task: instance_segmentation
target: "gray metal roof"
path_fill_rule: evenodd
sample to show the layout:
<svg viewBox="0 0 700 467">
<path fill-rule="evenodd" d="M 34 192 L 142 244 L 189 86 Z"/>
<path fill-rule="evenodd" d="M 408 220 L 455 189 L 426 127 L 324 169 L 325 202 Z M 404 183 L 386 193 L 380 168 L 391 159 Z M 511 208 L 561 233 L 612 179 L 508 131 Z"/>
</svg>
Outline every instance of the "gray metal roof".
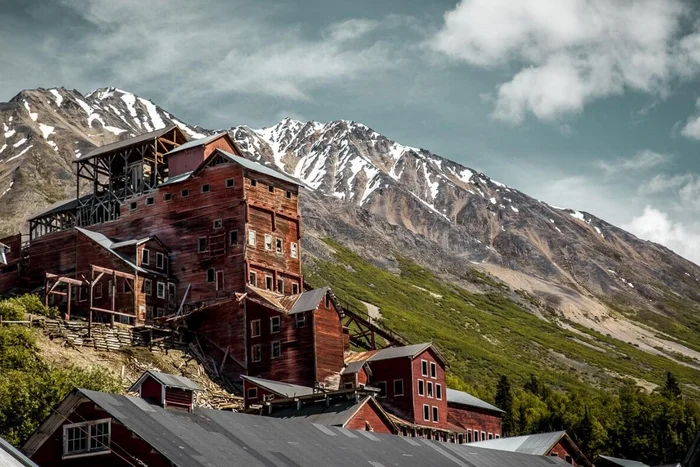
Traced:
<svg viewBox="0 0 700 467">
<path fill-rule="evenodd" d="M 598 457 L 606 460 L 621 467 L 649 467 L 648 465 L 637 461 L 629 460 L 602 455 L 598 456 Z"/>
<path fill-rule="evenodd" d="M 2 438 L 0 436 L 0 467 L 38 467 L 38 465 L 33 462 Z"/>
<path fill-rule="evenodd" d="M 144 273 L 147 271 L 138 266 L 129 258 L 123 254 L 114 250 L 115 243 L 103 234 L 78 227 L 76 227 L 76 230 L 85 235 L 92 240 L 120 259 L 132 268 L 137 271 Z"/>
<path fill-rule="evenodd" d="M 315 289 L 302 293 L 291 308 L 288 313 L 293 314 L 315 310 L 328 291 L 330 287 L 322 287 L 324 288 Z"/>
<path fill-rule="evenodd" d="M 488 403 L 465 392 L 447 388 L 446 393 L 448 405 L 450 403 L 460 404 L 463 405 L 501 413 L 505 413 L 504 411 Z"/>
<path fill-rule="evenodd" d="M 181 181 L 186 180 L 193 174 L 193 171 L 189 171 L 175 176 L 170 177 L 164 182 L 159 185 L 159 187 L 161 187 L 176 183 Z"/>
<path fill-rule="evenodd" d="M 81 162 L 106 153 L 116 150 L 121 149 L 142 143 L 152 139 L 155 139 L 178 127 L 172 124 L 171 126 L 162 129 L 143 134 L 138 136 L 122 140 L 96 148 L 87 154 L 76 159 L 74 162 Z"/>
<path fill-rule="evenodd" d="M 30 218 L 29 220 L 34 220 L 41 217 L 51 214 L 70 211 L 75 210 L 78 204 L 78 198 L 71 198 L 58 201 L 54 203 L 39 213 Z M 81 197 L 81 200 L 94 196 L 92 194 L 88 194 Z"/>
<path fill-rule="evenodd" d="M 235 155 L 221 149 L 214 151 L 223 155 L 242 166 L 246 169 L 266 175 L 297 185 L 302 185 L 299 181 L 293 179 L 281 173 L 262 164 L 250 160 L 240 156 Z"/>
<path fill-rule="evenodd" d="M 345 467 L 349 465 L 384 467 L 394 466 L 411 467 L 423 467 L 429 465 L 470 467 L 550 467 L 554 465 L 569 465 L 559 459 L 482 449 L 476 447 L 353 430 L 295 420 L 285 420 L 196 407 L 194 412 L 175 411 L 152 405 L 139 398 L 115 395 L 80 389 L 78 393 L 87 397 L 177 466 L 186 467 L 206 467 L 229 466 L 263 467 L 282 466 L 295 467 L 308 466 Z M 34 436 L 43 436 L 38 432 Z"/>
<path fill-rule="evenodd" d="M 565 431 L 560 431 L 556 432 L 546 433 L 503 438 L 469 443 L 469 446 L 474 446 L 489 449 L 504 451 L 515 452 L 532 455 L 547 455 L 552 448 L 566 433 Z"/>
<path fill-rule="evenodd" d="M 163 385 L 167 387 L 186 389 L 194 391 L 201 391 L 202 389 L 199 385 L 187 377 L 174 375 L 160 372 L 152 370 L 148 370 L 139 380 L 143 379 L 144 376 L 149 375 L 151 376 Z"/>
<path fill-rule="evenodd" d="M 176 148 L 165 154 L 165 156 L 169 156 L 183 150 L 192 148 L 204 145 L 223 136 L 228 133 L 222 132 L 224 133 L 219 133 L 206 137 L 190 141 L 181 145 Z"/>
<path fill-rule="evenodd" d="M 366 363 L 366 361 L 356 361 L 348 363 L 340 372 L 341 375 L 348 374 L 354 374 L 359 372 L 363 367 Z"/>
<path fill-rule="evenodd" d="M 313 388 L 282 382 L 249 376 L 241 375 L 241 378 L 250 382 L 255 385 L 265 389 L 279 396 L 289 398 L 297 396 L 303 396 L 315 393 L 314 392 Z"/>
<path fill-rule="evenodd" d="M 379 350 L 368 359 L 368 361 L 377 361 L 398 358 L 405 357 L 412 358 L 429 348 L 433 344 L 429 343 L 421 343 L 405 346 L 395 347 L 391 347 Z"/>
<path fill-rule="evenodd" d="M 139 239 L 135 239 L 123 241 L 121 242 L 113 243 L 111 247 L 115 249 L 124 247 L 129 246 L 135 246 L 144 243 L 155 237 L 150 236 L 152 237 L 146 237 Z"/>
<path fill-rule="evenodd" d="M 285 407 L 277 410 L 273 407 L 272 412 L 266 415 L 274 418 L 302 420 L 311 423 L 317 423 L 322 425 L 335 426 L 344 426 L 367 400 L 371 397 L 367 396 L 357 403 L 354 399 L 336 399 L 331 401 L 327 407 L 325 400 L 304 403 L 298 411 L 296 406 Z"/>
</svg>

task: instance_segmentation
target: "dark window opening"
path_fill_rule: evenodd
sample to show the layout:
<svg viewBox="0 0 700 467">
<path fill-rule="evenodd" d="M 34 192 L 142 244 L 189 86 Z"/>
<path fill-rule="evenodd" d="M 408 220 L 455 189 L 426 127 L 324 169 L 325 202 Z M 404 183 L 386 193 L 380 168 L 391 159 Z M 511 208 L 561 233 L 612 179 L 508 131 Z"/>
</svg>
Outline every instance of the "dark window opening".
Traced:
<svg viewBox="0 0 700 467">
<path fill-rule="evenodd" d="M 206 193 L 210 192 L 210 185 L 208 184 L 203 184 L 201 187 L 201 191 L 202 193 Z"/>
<path fill-rule="evenodd" d="M 164 193 L 163 196 L 163 200 L 166 201 L 170 201 L 172 198 L 172 194 L 170 193 Z"/>
<path fill-rule="evenodd" d="M 232 179 L 227 179 L 225 183 L 226 188 L 230 188 L 234 187 L 235 184 L 234 179 L 230 178 Z"/>
<path fill-rule="evenodd" d="M 381 381 L 377 383 L 377 387 L 380 389 L 379 396 L 380 397 L 386 397 L 387 395 L 387 389 L 386 382 L 382 381 Z"/>
<path fill-rule="evenodd" d="M 207 237 L 200 237 L 198 240 L 198 252 L 203 252 L 207 251 L 207 245 L 208 241 Z"/>
<path fill-rule="evenodd" d="M 251 183 L 250 181 L 252 187 L 256 187 L 257 185 L 257 180 L 255 179 L 251 179 Z"/>
<path fill-rule="evenodd" d="M 238 244 L 238 231 L 236 230 L 234 230 L 229 232 L 229 240 L 230 246 L 233 246 Z"/>
<path fill-rule="evenodd" d="M 287 199 L 291 199 L 292 195 L 291 191 L 286 191 L 286 197 Z"/>
<path fill-rule="evenodd" d="M 153 205 L 154 203 L 154 197 L 152 196 L 148 197 L 147 196 L 145 204 L 148 205 Z"/>
<path fill-rule="evenodd" d="M 184 198 L 189 196 L 189 189 L 184 189 L 182 190 L 181 191 L 181 197 L 183 197 Z"/>
<path fill-rule="evenodd" d="M 248 388 L 247 393 L 247 397 L 250 399 L 257 399 L 257 388 L 253 387 L 254 388 Z"/>
<path fill-rule="evenodd" d="M 207 282 L 214 282 L 215 280 L 215 271 L 213 268 L 209 268 L 208 270 L 207 268 Z"/>
<path fill-rule="evenodd" d="M 136 210 L 137 208 L 137 202 L 131 202 L 129 206 L 129 210 Z"/>
<path fill-rule="evenodd" d="M 274 193 L 275 189 L 274 186 L 270 185 L 269 184 L 268 190 L 269 188 L 269 192 Z"/>
</svg>

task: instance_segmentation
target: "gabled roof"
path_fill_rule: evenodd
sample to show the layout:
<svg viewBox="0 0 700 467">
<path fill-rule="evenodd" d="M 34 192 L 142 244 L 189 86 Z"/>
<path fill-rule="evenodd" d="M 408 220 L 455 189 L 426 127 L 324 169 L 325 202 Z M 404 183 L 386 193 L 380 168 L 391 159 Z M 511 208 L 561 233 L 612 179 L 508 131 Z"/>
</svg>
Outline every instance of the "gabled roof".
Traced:
<svg viewBox="0 0 700 467">
<path fill-rule="evenodd" d="M 533 455 L 547 455 L 552 448 L 557 444 L 566 433 L 565 431 L 558 431 L 556 432 L 535 434 L 504 438 L 468 443 L 473 446 L 504 451 L 517 452 Z"/>
<path fill-rule="evenodd" d="M 366 361 L 353 361 L 355 362 L 350 362 L 346 364 L 346 365 L 340 372 L 341 375 L 352 374 L 358 373 L 363 367 L 367 366 L 367 371 L 371 376 L 371 371 L 368 366 Z"/>
<path fill-rule="evenodd" d="M 193 174 L 193 171 L 190 171 L 170 177 L 164 182 L 159 185 L 159 187 L 167 186 L 173 184 L 177 183 L 181 181 L 186 180 Z"/>
<path fill-rule="evenodd" d="M 96 243 L 121 260 L 131 268 L 138 272 L 162 275 L 156 271 L 146 270 L 138 266 L 131 258 L 116 250 L 117 246 L 123 246 L 124 242 L 115 243 L 110 239 L 101 233 L 88 230 L 80 227 L 76 227 L 76 230 L 89 238 Z"/>
<path fill-rule="evenodd" d="M 458 404 L 500 413 L 505 413 L 504 411 L 488 403 L 465 392 L 447 388 L 446 395 L 448 404 Z"/>
<path fill-rule="evenodd" d="M 152 240 L 156 241 L 160 245 L 167 251 L 171 251 L 157 236 L 153 235 L 151 236 L 145 237 L 138 239 L 133 239 L 115 243 L 112 244 L 112 248 L 115 249 L 121 248 L 129 246 L 137 246 Z"/>
<path fill-rule="evenodd" d="M 383 409 L 372 396 L 365 396 L 362 400 L 357 401 L 353 398 L 334 399 L 326 406 L 326 401 L 320 400 L 304 404 L 298 410 L 296 406 L 290 406 L 275 410 L 265 415 L 274 418 L 302 420 L 311 423 L 315 423 L 323 425 L 344 427 L 363 406 L 367 404 L 372 405 L 379 414 L 383 418 L 391 425 L 395 432 L 399 432 L 396 426 Z"/>
<path fill-rule="evenodd" d="M 190 379 L 183 376 L 179 376 L 160 372 L 152 370 L 147 370 L 129 389 L 129 391 L 137 391 L 145 379 L 150 376 L 164 386 L 174 388 L 195 391 L 201 391 L 202 389 L 200 386 Z"/>
<path fill-rule="evenodd" d="M 39 213 L 28 219 L 31 221 L 51 214 L 55 214 L 63 212 L 73 211 L 77 208 L 78 204 L 78 198 L 71 198 L 62 200 L 56 202 Z M 93 196 L 93 194 L 89 194 L 81 197 L 80 196 L 80 200 L 83 200 Z"/>
<path fill-rule="evenodd" d="M 299 181 L 293 179 L 284 174 L 264 165 L 220 149 L 216 149 L 212 154 L 203 164 L 206 165 L 206 162 L 217 153 L 240 165 L 245 169 L 279 179 L 292 184 L 301 185 Z M 194 171 L 197 172 L 198 168 Z"/>
<path fill-rule="evenodd" d="M 308 311 L 312 311 L 316 309 L 321 301 L 322 301 L 330 289 L 329 287 L 322 287 L 322 288 L 310 290 L 294 296 L 296 299 L 288 312 L 290 314 L 294 314 Z"/>
<path fill-rule="evenodd" d="M 622 467 L 650 467 L 646 464 L 636 461 L 617 458 L 611 456 L 599 455 L 598 458 L 604 459 L 609 463 Z M 597 463 L 597 458 L 596 460 L 594 463 Z"/>
<path fill-rule="evenodd" d="M 259 288 L 248 284 L 247 289 L 248 294 L 247 298 L 258 303 L 286 314 L 295 314 L 315 310 L 330 289 L 325 287 L 293 295 L 285 295 L 269 290 Z"/>
<path fill-rule="evenodd" d="M 173 130 L 182 131 L 175 125 L 170 126 L 134 137 L 122 140 L 99 147 L 75 160 L 74 162 L 81 162 L 112 151 L 125 148 L 158 138 Z"/>
<path fill-rule="evenodd" d="M 414 358 L 428 349 L 432 347 L 438 359 L 447 367 L 448 362 L 431 342 L 415 344 L 410 345 L 384 348 L 384 349 L 368 351 L 355 354 L 348 357 L 344 362 L 349 363 L 355 361 L 367 361 L 372 362 L 400 358 Z"/>
<path fill-rule="evenodd" d="M 222 132 L 206 137 L 190 141 L 181 145 L 176 148 L 165 154 L 166 157 L 170 156 L 183 150 L 189 149 L 205 145 L 218 139 L 222 137 L 228 137 L 228 132 Z M 234 142 L 230 140 L 230 136 L 229 139 L 232 143 Z"/>
<path fill-rule="evenodd" d="M 82 389 L 76 389 L 66 398 L 23 447 L 29 455 L 34 454 L 65 420 L 64 416 L 81 401 L 90 401 L 104 410 L 117 422 L 145 442 L 175 465 L 193 467 L 222 467 L 226 466 L 267 467 L 272 465 L 345 467 L 349 465 L 400 465 L 404 467 L 423 467 L 427 465 L 467 465 L 471 467 L 547 467 L 569 465 L 560 459 L 497 451 L 416 438 L 352 430 L 291 419 L 285 420 L 196 407 L 193 412 L 168 410 L 136 397 L 116 395 Z"/>
<path fill-rule="evenodd" d="M 0 436 L 0 466 L 3 467 L 40 467 L 32 461 L 2 438 Z"/>
<path fill-rule="evenodd" d="M 264 379 L 245 375 L 241 375 L 242 379 L 247 381 L 276 395 L 285 398 L 292 398 L 298 396 L 303 396 L 315 393 L 314 392 L 313 388 L 282 382 Z"/>
</svg>

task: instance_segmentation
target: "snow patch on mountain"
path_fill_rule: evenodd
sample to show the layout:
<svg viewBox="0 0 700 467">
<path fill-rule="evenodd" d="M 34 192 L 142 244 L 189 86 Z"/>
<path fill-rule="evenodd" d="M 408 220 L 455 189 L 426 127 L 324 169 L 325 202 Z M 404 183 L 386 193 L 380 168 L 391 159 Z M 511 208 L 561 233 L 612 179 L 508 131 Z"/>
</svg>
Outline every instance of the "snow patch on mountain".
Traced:
<svg viewBox="0 0 700 467">
<path fill-rule="evenodd" d="M 63 97 L 57 89 L 51 89 L 50 92 L 54 95 L 55 99 L 55 102 L 57 107 L 61 107 L 61 105 L 63 101 L 64 98 Z"/>
</svg>

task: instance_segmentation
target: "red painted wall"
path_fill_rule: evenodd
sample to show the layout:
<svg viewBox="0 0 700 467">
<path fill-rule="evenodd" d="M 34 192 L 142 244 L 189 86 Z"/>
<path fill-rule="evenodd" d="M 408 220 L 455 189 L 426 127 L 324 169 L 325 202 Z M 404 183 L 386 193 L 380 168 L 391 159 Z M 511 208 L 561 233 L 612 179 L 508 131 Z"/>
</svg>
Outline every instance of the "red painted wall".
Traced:
<svg viewBox="0 0 700 467">
<path fill-rule="evenodd" d="M 392 427 L 381 414 L 375 406 L 369 402 L 368 402 L 363 405 L 361 409 L 355 413 L 345 426 L 346 429 L 362 430 L 366 430 L 366 423 L 369 423 L 373 431 L 379 433 L 396 434 Z"/>
<path fill-rule="evenodd" d="M 496 414 L 474 408 L 448 403 L 448 419 L 450 423 L 464 427 L 463 433 L 467 433 L 467 430 L 478 431 L 479 433 L 483 431 L 487 433 L 487 440 L 489 432 L 494 436 L 502 436 L 501 421 L 501 416 Z"/>
<path fill-rule="evenodd" d="M 62 460 L 63 450 L 63 425 L 106 418 L 110 418 L 108 414 L 91 402 L 86 402 L 78 406 L 75 411 L 68 416 L 68 421 L 64 423 L 55 430 L 41 447 L 31 458 L 34 462 L 43 467 L 59 466 L 64 467 L 89 467 L 97 465 L 111 467 L 134 466 L 133 458 L 139 459 L 150 467 L 168 467 L 172 464 L 160 454 L 152 452 L 151 446 L 136 437 L 122 425 L 113 420 L 111 424 L 111 449 L 115 452 L 79 458 Z M 131 463 L 126 462 L 123 458 L 130 459 Z"/>
<path fill-rule="evenodd" d="M 344 364 L 344 354 L 342 322 L 338 311 L 332 301 L 324 297 L 321 301 L 316 309 L 311 315 L 313 321 L 315 342 L 316 380 L 323 383 L 328 383 L 337 384 L 338 379 L 338 375 Z"/>
<path fill-rule="evenodd" d="M 152 377 L 148 376 L 144 380 L 142 384 L 140 393 L 141 397 L 155 404 L 162 405 L 163 402 L 162 397 L 162 385 Z"/>
<path fill-rule="evenodd" d="M 567 461 L 567 456 L 570 456 L 571 460 L 570 461 L 572 465 L 577 466 L 579 465 L 573 460 L 576 453 L 569 453 L 563 443 L 561 441 L 555 445 L 550 451 L 547 455 L 549 456 L 554 455 L 566 461 Z"/>
<path fill-rule="evenodd" d="M 268 397 L 270 396 L 277 397 L 268 391 L 248 381 L 243 380 L 244 394 L 244 401 L 245 409 L 247 409 L 253 404 L 262 404 L 266 396 Z M 250 388 L 256 388 L 257 391 L 255 397 L 249 397 L 248 392 Z"/>
<path fill-rule="evenodd" d="M 370 366 L 372 374 L 368 383 L 369 386 L 378 387 L 378 382 L 386 382 L 387 388 L 387 397 L 385 398 L 380 396 L 379 401 L 387 410 L 408 421 L 413 422 L 415 421 L 412 399 L 415 389 L 414 384 L 411 383 L 412 379 L 412 369 L 411 360 L 406 357 L 402 358 L 370 362 Z M 393 381 L 397 379 L 403 380 L 404 392 L 404 396 L 398 396 L 394 395 Z"/>
</svg>

